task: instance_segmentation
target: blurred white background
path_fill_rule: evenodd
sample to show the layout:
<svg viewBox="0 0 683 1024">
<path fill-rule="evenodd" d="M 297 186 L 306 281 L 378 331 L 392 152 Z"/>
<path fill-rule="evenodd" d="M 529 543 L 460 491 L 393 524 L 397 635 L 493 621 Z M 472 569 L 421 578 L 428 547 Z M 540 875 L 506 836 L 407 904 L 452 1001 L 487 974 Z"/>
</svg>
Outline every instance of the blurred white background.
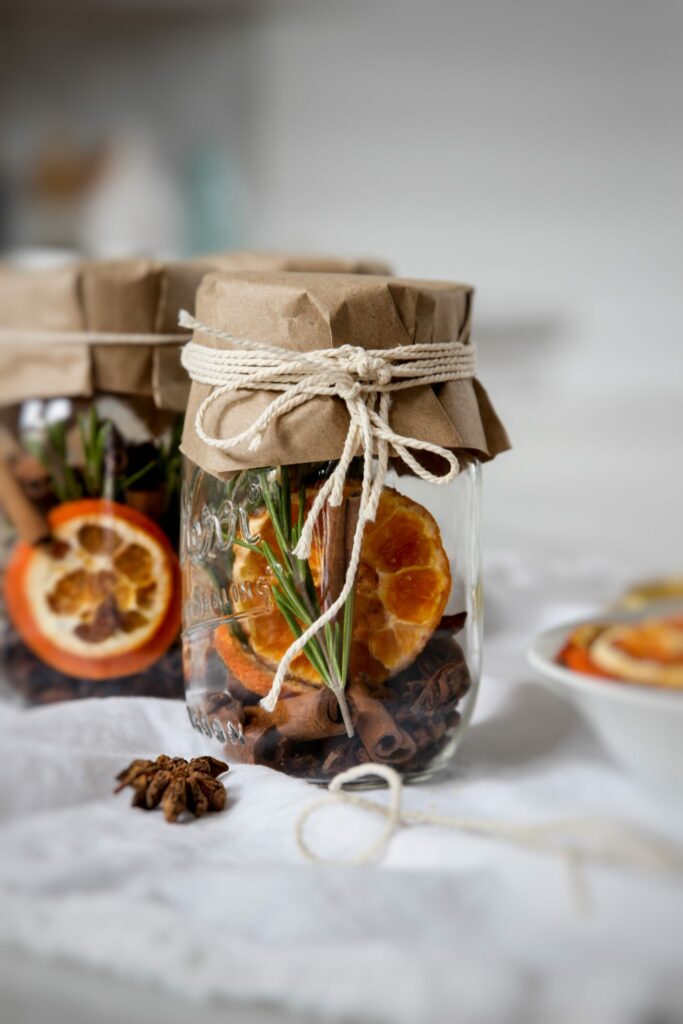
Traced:
<svg viewBox="0 0 683 1024">
<path fill-rule="evenodd" d="M 485 473 L 486 544 L 572 559 L 607 556 L 638 572 L 682 571 L 683 311 L 682 305 L 683 7 L 677 0 L 575 0 L 568 2 L 485 0 L 382 0 L 235 2 L 215 0 L 60 0 L 59 5 L 27 0 L 7 13 L 0 43 L 2 243 L 13 251 L 46 244 L 107 255 L 135 249 L 163 255 L 241 245 L 387 257 L 401 274 L 466 279 L 478 287 L 476 322 L 484 380 L 509 428 L 515 447 Z"/>
</svg>

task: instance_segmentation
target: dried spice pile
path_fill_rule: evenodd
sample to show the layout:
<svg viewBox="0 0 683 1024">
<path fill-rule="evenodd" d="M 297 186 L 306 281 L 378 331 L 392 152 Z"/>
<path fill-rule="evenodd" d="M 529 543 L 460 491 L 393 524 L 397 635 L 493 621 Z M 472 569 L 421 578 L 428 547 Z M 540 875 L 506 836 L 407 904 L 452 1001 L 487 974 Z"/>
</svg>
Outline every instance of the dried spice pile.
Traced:
<svg viewBox="0 0 683 1024">
<path fill-rule="evenodd" d="M 119 784 L 113 792 L 117 793 L 128 786 L 134 790 L 132 806 L 151 811 L 160 805 L 167 821 L 174 822 L 187 813 L 198 818 L 209 812 L 222 811 L 226 802 L 226 791 L 218 777 L 229 770 L 227 764 L 212 757 L 200 757 L 187 761 L 183 758 L 161 755 L 154 761 L 142 759 L 135 760 L 117 776 Z"/>
<path fill-rule="evenodd" d="M 348 738 L 334 697 L 327 688 L 281 699 L 273 715 L 259 707 L 259 695 L 246 690 L 234 679 L 223 689 L 205 693 L 201 706 L 190 713 L 195 725 L 232 740 L 226 752 L 237 762 L 261 764 L 307 779 L 323 781 L 358 763 L 385 763 L 414 774 L 427 769 L 446 746 L 460 720 L 458 706 L 470 687 L 470 677 L 462 650 L 449 632 L 438 631 L 411 666 L 377 689 L 360 680 L 351 683 L 347 694 L 355 735 Z M 207 681 L 215 686 L 224 675 L 224 669 L 214 653 L 207 658 Z"/>
<path fill-rule="evenodd" d="M 13 691 L 28 705 L 44 705 L 66 700 L 126 696 L 142 696 L 181 700 L 184 696 L 184 687 L 181 649 L 175 645 L 155 663 L 153 669 L 107 680 L 83 679 L 67 675 L 52 668 L 33 654 L 17 634 L 8 628 L 2 641 L 2 653 L 4 661 L 4 674 Z"/>
</svg>

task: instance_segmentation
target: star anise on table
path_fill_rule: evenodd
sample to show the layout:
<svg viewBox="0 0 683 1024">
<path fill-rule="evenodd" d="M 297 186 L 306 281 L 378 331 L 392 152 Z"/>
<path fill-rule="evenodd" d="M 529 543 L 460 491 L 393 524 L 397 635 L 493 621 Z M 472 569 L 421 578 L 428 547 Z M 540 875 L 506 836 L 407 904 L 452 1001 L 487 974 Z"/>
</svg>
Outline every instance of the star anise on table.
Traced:
<svg viewBox="0 0 683 1024">
<path fill-rule="evenodd" d="M 132 806 L 151 811 L 160 804 L 167 822 L 175 822 L 184 811 L 199 817 L 207 812 L 223 810 L 226 800 L 226 789 L 217 779 L 220 775 L 228 771 L 228 764 L 209 756 L 198 757 L 188 761 L 182 758 L 162 755 L 154 760 L 136 759 L 125 769 L 117 775 L 118 785 L 113 792 L 117 793 L 129 785 L 134 791 Z"/>
</svg>

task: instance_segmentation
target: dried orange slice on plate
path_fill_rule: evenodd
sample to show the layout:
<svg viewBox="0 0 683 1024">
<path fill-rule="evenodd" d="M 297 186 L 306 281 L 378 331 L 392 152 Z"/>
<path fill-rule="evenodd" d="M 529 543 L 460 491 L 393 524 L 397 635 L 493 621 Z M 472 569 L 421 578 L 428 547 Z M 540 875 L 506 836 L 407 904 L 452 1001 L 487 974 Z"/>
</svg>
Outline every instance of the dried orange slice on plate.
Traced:
<svg viewBox="0 0 683 1024">
<path fill-rule="evenodd" d="M 669 687 L 683 687 L 683 616 L 651 619 L 636 623 L 614 625 L 600 633 L 591 644 L 590 651 L 591 660 L 597 667 L 613 676 L 631 682 Z"/>
<path fill-rule="evenodd" d="M 5 596 L 9 617 L 29 648 L 46 663 L 65 674 L 87 679 L 108 679 L 144 671 L 164 653 L 176 637 L 180 626 L 179 563 L 167 537 L 153 521 L 136 510 L 107 500 L 87 499 L 59 505 L 48 516 L 52 539 L 50 544 L 35 546 L 20 543 L 15 548 L 5 575 Z"/>
<path fill-rule="evenodd" d="M 608 673 L 600 670 L 592 661 L 590 655 L 590 645 L 595 638 L 602 630 L 604 626 L 592 623 L 579 626 L 572 632 L 567 641 L 557 656 L 557 662 L 579 673 L 607 677 Z"/>
<path fill-rule="evenodd" d="M 557 659 L 573 670 L 638 684 L 671 688 L 683 688 L 683 616 L 677 615 L 609 625 L 591 625 L 579 627 L 570 637 Z"/>
<path fill-rule="evenodd" d="M 356 584 L 350 668 L 352 678 L 362 673 L 378 684 L 404 668 L 421 652 L 443 615 L 451 589 L 450 567 L 436 521 L 424 507 L 389 487 L 382 492 L 375 521 L 366 526 Z M 228 667 L 249 688 L 260 694 L 269 691 L 273 672 L 294 638 L 288 624 L 276 606 L 240 620 L 250 648 L 244 647 L 225 623 L 217 628 L 213 642 Z M 266 559 L 259 553 L 236 546 L 232 581 L 239 584 L 254 583 L 269 576 Z M 284 694 L 323 684 L 320 675 L 302 652 L 293 660 Z M 279 551 L 273 526 L 265 511 L 249 519 L 250 531 Z M 309 562 L 317 592 L 321 594 L 323 571 L 323 538 L 318 530 Z M 292 498 L 292 515 L 297 516 L 297 498 Z"/>
</svg>

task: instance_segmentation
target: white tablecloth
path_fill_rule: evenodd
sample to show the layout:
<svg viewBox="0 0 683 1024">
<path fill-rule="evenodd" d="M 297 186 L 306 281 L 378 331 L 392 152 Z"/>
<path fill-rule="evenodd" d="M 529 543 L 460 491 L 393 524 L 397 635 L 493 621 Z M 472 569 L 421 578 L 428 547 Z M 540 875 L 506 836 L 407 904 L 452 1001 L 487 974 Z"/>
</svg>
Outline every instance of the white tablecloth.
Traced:
<svg viewBox="0 0 683 1024">
<path fill-rule="evenodd" d="M 228 775 L 229 809 L 188 825 L 169 826 L 160 815 L 130 809 L 130 793 L 111 796 L 113 775 L 135 757 L 171 753 L 190 757 L 206 750 L 202 737 L 191 731 L 181 703 L 112 697 L 29 710 L 0 706 L 0 940 L 40 956 L 60 957 L 159 985 L 192 998 L 263 1002 L 332 1019 L 364 1019 L 421 1024 L 426 1021 L 626 1024 L 647 1019 L 676 1022 L 683 1014 L 681 884 L 671 879 L 595 867 L 586 872 L 592 908 L 578 909 L 563 861 L 496 842 L 424 825 L 401 829 L 378 865 L 354 869 L 310 866 L 300 857 L 292 825 L 299 810 L 320 794 L 305 784 L 259 767 L 235 766 Z M 444 813 L 526 822 L 583 814 L 617 817 L 681 839 L 681 803 L 625 775 L 609 762 L 587 726 L 570 707 L 535 684 L 524 662 L 524 647 L 538 629 L 589 610 L 616 595 L 622 580 L 610 567 L 576 563 L 539 568 L 510 556 L 496 558 L 488 573 L 488 630 L 485 675 L 477 713 L 451 770 L 435 782 L 405 790 L 404 805 Z M 320 851 L 347 853 L 381 825 L 361 812 L 337 807 L 311 821 L 310 833 Z"/>
</svg>

